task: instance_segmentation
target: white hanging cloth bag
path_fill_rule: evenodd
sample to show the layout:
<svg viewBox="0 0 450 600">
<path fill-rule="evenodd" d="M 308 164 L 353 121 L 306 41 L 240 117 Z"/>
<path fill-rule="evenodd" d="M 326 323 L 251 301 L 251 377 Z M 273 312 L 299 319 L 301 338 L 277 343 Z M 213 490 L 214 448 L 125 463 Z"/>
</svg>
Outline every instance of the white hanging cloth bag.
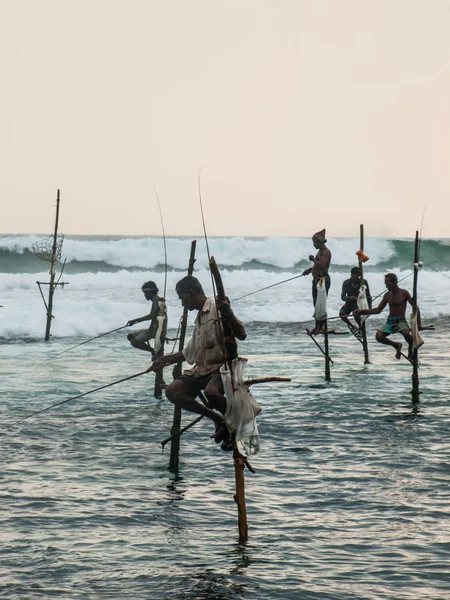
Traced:
<svg viewBox="0 0 450 600">
<path fill-rule="evenodd" d="M 158 302 L 159 313 L 157 317 L 158 327 L 155 335 L 155 339 L 154 348 L 156 354 L 161 350 L 163 344 L 161 338 L 162 330 L 163 332 L 164 323 L 167 317 L 167 310 L 166 305 L 164 299 L 160 299 Z"/>
<path fill-rule="evenodd" d="M 235 435 L 237 448 L 240 454 L 245 457 L 256 454 L 260 446 L 260 441 L 256 417 L 261 412 L 261 408 L 256 401 L 244 383 L 244 373 L 247 363 L 247 359 L 243 358 L 237 358 L 232 361 L 232 374 L 227 364 L 223 365 L 220 370 L 225 395 L 227 402 L 226 411 L 224 417 L 225 422 L 230 432 Z"/>
<path fill-rule="evenodd" d="M 366 286 L 367 285 L 363 284 L 360 286 L 359 293 L 357 299 L 357 306 L 359 310 L 363 310 L 369 309 L 369 307 L 366 294 Z M 360 315 L 361 323 L 362 323 L 370 316 L 368 315 Z"/>
<path fill-rule="evenodd" d="M 325 284 L 325 277 L 321 277 L 317 283 L 317 297 L 314 309 L 313 317 L 318 321 L 326 320 L 327 316 L 327 294 Z"/>
<path fill-rule="evenodd" d="M 417 349 L 423 345 L 424 341 L 421 336 L 419 331 L 418 322 L 418 313 L 412 313 L 410 318 L 411 334 L 413 340 L 412 345 L 412 349 Z"/>
</svg>

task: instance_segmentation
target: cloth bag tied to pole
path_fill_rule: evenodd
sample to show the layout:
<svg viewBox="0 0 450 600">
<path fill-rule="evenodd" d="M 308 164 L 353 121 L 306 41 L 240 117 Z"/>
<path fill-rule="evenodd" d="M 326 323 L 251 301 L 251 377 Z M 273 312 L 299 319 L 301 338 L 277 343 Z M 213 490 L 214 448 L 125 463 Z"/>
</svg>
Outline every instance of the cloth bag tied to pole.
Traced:
<svg viewBox="0 0 450 600">
<path fill-rule="evenodd" d="M 366 292 L 366 286 L 367 285 L 363 284 L 360 286 L 359 293 L 357 299 L 357 306 L 359 310 L 368 309 L 369 309 Z M 369 315 L 360 315 L 361 323 L 362 323 L 367 319 Z"/>
<path fill-rule="evenodd" d="M 411 334 L 413 342 L 412 343 L 412 348 L 417 349 L 423 345 L 424 341 L 420 334 L 418 324 L 418 313 L 412 313 L 410 318 Z"/>
<path fill-rule="evenodd" d="M 245 457 L 256 454 L 259 450 L 260 444 L 260 438 L 256 421 L 256 417 L 262 410 L 244 383 L 244 373 L 247 363 L 247 359 L 243 358 L 237 358 L 232 361 L 231 370 L 227 365 L 223 365 L 220 370 L 225 395 L 227 402 L 226 411 L 224 417 L 225 422 L 230 432 L 235 435 L 237 448 L 240 454 Z"/>
<path fill-rule="evenodd" d="M 313 317 L 318 321 L 326 320 L 327 316 L 327 294 L 325 284 L 325 278 L 323 277 L 317 281 L 317 297 L 314 309 Z"/>
</svg>

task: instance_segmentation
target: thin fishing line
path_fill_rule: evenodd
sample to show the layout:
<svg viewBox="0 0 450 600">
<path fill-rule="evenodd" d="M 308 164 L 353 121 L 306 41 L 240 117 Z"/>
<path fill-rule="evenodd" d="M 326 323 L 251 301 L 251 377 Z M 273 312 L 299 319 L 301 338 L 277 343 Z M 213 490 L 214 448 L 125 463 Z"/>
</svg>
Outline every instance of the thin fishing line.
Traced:
<svg viewBox="0 0 450 600">
<path fill-rule="evenodd" d="M 450 279 L 450 277 L 428 265 L 428 269 L 429 268 L 434 271 L 446 278 Z"/>
<path fill-rule="evenodd" d="M 166 299 L 167 285 L 167 274 L 168 268 L 167 255 L 167 251 L 166 238 L 162 213 L 161 204 L 157 192 L 155 185 L 154 189 L 158 204 L 162 230 L 163 236 L 164 247 L 165 265 L 164 291 L 164 299 Z"/>
<path fill-rule="evenodd" d="M 128 326 L 129 325 L 125 325 L 120 327 L 104 333 L 94 337 L 88 339 L 82 342 L 63 351 L 51 356 L 43 362 L 46 362 L 61 355 L 82 345 L 99 338 L 110 334 L 111 333 L 118 331 Z M 38 363 L 41 364 L 43 363 Z"/>
<path fill-rule="evenodd" d="M 209 262 L 211 257 L 210 254 L 208 240 L 204 216 L 203 206 L 201 192 L 201 168 L 200 166 L 198 177 L 198 190 L 200 207 L 203 227 L 204 235 L 206 246 L 208 260 Z"/>
<path fill-rule="evenodd" d="M 296 279 L 302 277 L 302 275 L 297 275 L 295 276 L 290 278 L 274 284 L 265 287 L 252 292 L 243 296 L 237 298 L 232 301 L 235 302 L 252 295 L 268 289 Z"/>
<path fill-rule="evenodd" d="M 207 234 L 202 200 L 201 189 L 201 168 L 200 166 L 198 177 L 198 189 L 199 199 L 203 228 L 206 247 L 208 259 L 208 264 L 210 264 L 211 258 L 209 247 L 208 238 Z M 213 292 L 214 302 L 216 297 L 216 291 L 215 282 L 210 268 L 210 273 Z"/>
<path fill-rule="evenodd" d="M 3 427 L 4 428 L 8 428 L 25 420 L 42 413 L 55 407 L 59 406 L 68 402 L 85 396 L 100 390 L 105 389 L 112 386 L 125 381 L 135 378 L 148 372 L 149 371 L 144 371 L 139 373 L 105 385 L 91 390 L 87 392 L 77 395 L 61 401 L 49 406 L 42 409 L 29 414 L 22 418 L 15 421 L 10 424 Z"/>
<path fill-rule="evenodd" d="M 428 202 L 428 197 L 427 197 L 424 208 L 423 210 L 421 223 L 419 236 L 418 251 L 418 260 L 420 256 L 420 252 L 422 237 L 422 233 L 424 221 L 425 213 Z"/>
</svg>

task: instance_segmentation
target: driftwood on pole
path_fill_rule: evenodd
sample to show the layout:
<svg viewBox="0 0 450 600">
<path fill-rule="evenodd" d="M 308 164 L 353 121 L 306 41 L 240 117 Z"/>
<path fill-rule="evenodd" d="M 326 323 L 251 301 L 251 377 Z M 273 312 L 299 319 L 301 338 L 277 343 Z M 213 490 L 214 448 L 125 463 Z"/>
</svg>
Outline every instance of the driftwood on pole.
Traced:
<svg viewBox="0 0 450 600">
<path fill-rule="evenodd" d="M 53 298 L 55 289 L 59 284 L 62 288 L 68 282 L 60 282 L 65 263 L 63 265 L 59 279 L 55 282 L 56 275 L 55 270 L 56 263 L 60 260 L 63 240 L 64 236 L 58 236 L 59 213 L 60 199 L 60 191 L 58 188 L 57 192 L 55 224 L 54 231 L 52 235 L 45 239 L 35 243 L 32 247 L 33 252 L 42 260 L 50 262 L 50 282 L 36 282 L 39 288 L 46 310 L 46 320 L 45 341 L 48 341 L 50 337 L 51 323 L 54 317 L 52 313 L 53 309 Z M 46 302 L 41 286 L 48 285 L 49 287 L 48 299 Z"/>
<path fill-rule="evenodd" d="M 175 403 L 174 408 L 173 422 L 171 430 L 171 448 L 169 464 L 169 470 L 176 472 L 179 467 L 180 436 L 181 420 L 181 408 L 179 404 Z M 186 333 L 188 314 L 188 308 L 184 307 L 181 323 L 178 351 L 183 351 Z M 188 269 L 188 275 L 192 275 L 194 270 L 196 243 L 196 240 L 191 242 L 191 248 Z M 174 378 L 180 376 L 182 372 L 182 362 L 179 362 L 174 366 L 173 373 Z"/>
<path fill-rule="evenodd" d="M 360 226 L 360 253 L 358 253 L 358 257 L 359 267 L 361 274 L 361 280 L 364 284 L 363 260 L 362 259 L 364 255 L 364 227 L 362 223 Z M 369 356 L 367 339 L 367 335 L 365 321 L 362 321 L 361 325 L 362 337 L 362 342 L 364 354 L 364 364 L 370 364 Z"/>
</svg>

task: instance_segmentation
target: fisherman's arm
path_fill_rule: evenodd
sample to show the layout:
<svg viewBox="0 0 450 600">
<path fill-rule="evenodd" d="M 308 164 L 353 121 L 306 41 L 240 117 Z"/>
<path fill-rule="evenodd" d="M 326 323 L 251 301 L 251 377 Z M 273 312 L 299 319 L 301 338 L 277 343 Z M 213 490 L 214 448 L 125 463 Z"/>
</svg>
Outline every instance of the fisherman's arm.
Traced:
<svg viewBox="0 0 450 600">
<path fill-rule="evenodd" d="M 300 275 L 302 276 L 306 276 L 312 273 L 312 268 L 313 267 L 309 268 L 303 271 L 304 272 Z"/>
<path fill-rule="evenodd" d="M 413 300 L 409 292 L 405 290 L 405 297 L 408 303 L 411 305 L 413 313 L 417 315 L 417 325 L 419 329 L 420 331 L 422 327 L 421 319 L 421 315 L 419 307 L 417 304 L 414 304 Z"/>
<path fill-rule="evenodd" d="M 345 281 L 343 284 L 341 298 L 344 302 L 352 301 L 356 301 L 357 300 L 357 296 L 348 294 L 349 288 L 349 287 Z"/>
<path fill-rule="evenodd" d="M 388 302 L 385 296 L 379 305 L 375 308 L 367 309 L 355 310 L 354 313 L 355 316 L 360 315 L 365 315 L 380 314 L 385 307 L 387 306 Z"/>
<path fill-rule="evenodd" d="M 127 326 L 131 326 L 138 323 L 148 320 L 151 318 L 151 313 L 149 313 L 149 314 L 142 317 L 130 320 L 127 322 Z"/>
<path fill-rule="evenodd" d="M 154 360 L 147 371 L 147 372 L 154 371 L 162 370 L 165 366 L 173 364 L 184 361 L 185 359 L 183 352 L 176 352 L 178 353 L 168 354 L 164 355 Z"/>
<path fill-rule="evenodd" d="M 222 300 L 217 297 L 216 300 L 216 308 L 220 311 L 222 316 L 226 319 L 231 328 L 233 334 L 237 339 L 241 340 L 245 340 L 247 336 L 246 330 L 243 324 L 235 315 L 231 308 L 230 303 L 228 299 Z"/>
</svg>

